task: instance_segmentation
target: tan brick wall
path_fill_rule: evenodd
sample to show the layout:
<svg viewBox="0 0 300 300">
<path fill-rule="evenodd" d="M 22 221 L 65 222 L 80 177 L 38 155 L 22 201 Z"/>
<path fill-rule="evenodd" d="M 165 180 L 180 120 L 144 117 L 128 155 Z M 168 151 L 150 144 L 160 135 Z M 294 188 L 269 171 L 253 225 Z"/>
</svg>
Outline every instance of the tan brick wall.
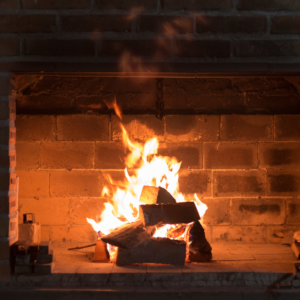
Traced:
<svg viewBox="0 0 300 300">
<path fill-rule="evenodd" d="M 182 163 L 179 179 L 179 188 L 185 194 L 187 199 L 193 199 L 194 192 L 209 207 L 203 221 L 207 226 L 207 237 L 214 242 L 269 243 L 279 243 L 286 232 L 291 228 L 299 228 L 300 224 L 299 184 L 300 180 L 299 161 L 300 137 L 295 130 L 292 134 L 287 131 L 287 123 L 292 119 L 295 127 L 299 123 L 300 116 L 270 115 L 251 116 L 231 115 L 196 115 L 192 116 L 178 115 L 167 115 L 162 122 L 157 121 L 153 115 L 142 116 L 125 115 L 124 122 L 131 138 L 142 141 L 157 135 L 160 141 L 159 155 L 176 156 Z M 95 219 L 103 210 L 105 199 L 101 197 L 102 187 L 107 184 L 106 173 L 118 180 L 124 179 L 124 151 L 120 139 L 119 122 L 117 118 L 106 115 L 77 115 L 17 116 L 17 124 L 21 124 L 21 141 L 17 141 L 17 173 L 20 177 L 20 215 L 26 212 L 35 212 L 37 220 L 42 223 L 42 236 L 60 244 L 93 242 L 95 237 L 93 230 L 86 222 L 86 217 Z M 145 130 L 137 130 L 137 125 Z"/>
</svg>

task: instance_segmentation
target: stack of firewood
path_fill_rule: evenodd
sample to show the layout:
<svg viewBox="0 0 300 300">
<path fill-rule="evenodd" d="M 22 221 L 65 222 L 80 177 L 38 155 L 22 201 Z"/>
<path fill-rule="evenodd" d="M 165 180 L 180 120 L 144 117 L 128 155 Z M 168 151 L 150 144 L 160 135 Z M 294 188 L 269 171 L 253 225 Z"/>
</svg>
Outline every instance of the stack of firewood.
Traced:
<svg viewBox="0 0 300 300">
<path fill-rule="evenodd" d="M 204 230 L 199 221 L 200 217 L 198 211 L 194 202 L 177 203 L 173 196 L 166 190 L 160 187 L 144 186 L 140 199 L 139 214 L 139 221 L 121 226 L 109 234 L 101 238 L 102 242 L 118 247 L 116 258 L 116 264 L 123 265 L 138 263 L 157 263 L 177 265 L 183 265 L 186 261 L 202 262 L 212 260 L 211 247 L 205 237 Z M 168 238 L 152 238 L 158 227 L 166 224 L 175 224 L 177 225 L 168 232 Z M 180 237 L 185 236 L 179 240 L 171 239 Z"/>
</svg>

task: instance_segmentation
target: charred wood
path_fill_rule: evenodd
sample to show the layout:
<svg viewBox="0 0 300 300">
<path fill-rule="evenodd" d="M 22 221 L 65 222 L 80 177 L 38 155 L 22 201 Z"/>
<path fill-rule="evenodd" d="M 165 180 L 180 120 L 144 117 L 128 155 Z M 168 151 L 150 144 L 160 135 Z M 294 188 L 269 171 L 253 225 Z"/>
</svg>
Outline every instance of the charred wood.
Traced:
<svg viewBox="0 0 300 300">
<path fill-rule="evenodd" d="M 189 223 L 200 220 L 200 217 L 198 211 L 194 202 L 185 202 L 183 203 L 168 204 L 148 205 L 140 205 L 139 210 L 139 217 L 145 226 L 152 226 L 158 224 L 172 224 Z"/>
<path fill-rule="evenodd" d="M 116 259 L 116 265 L 126 265 L 138 263 L 155 263 L 177 265 L 184 265 L 185 261 L 186 253 L 186 242 L 182 241 L 171 240 L 167 238 L 154 238 L 147 240 L 138 246 L 132 249 L 126 249 L 118 248 Z"/>
<path fill-rule="evenodd" d="M 121 248 L 129 249 L 133 248 L 137 246 L 146 240 L 152 237 L 156 230 L 154 226 L 150 227 L 144 227 L 141 221 L 137 221 L 137 222 L 126 224 L 116 229 L 109 234 L 101 238 L 102 241 Z"/>
<path fill-rule="evenodd" d="M 205 236 L 205 232 L 202 226 L 199 221 L 198 221 L 188 226 L 185 238 L 185 240 L 187 244 L 187 261 L 194 262 L 207 262 L 211 260 L 212 258 L 212 249 Z"/>
</svg>

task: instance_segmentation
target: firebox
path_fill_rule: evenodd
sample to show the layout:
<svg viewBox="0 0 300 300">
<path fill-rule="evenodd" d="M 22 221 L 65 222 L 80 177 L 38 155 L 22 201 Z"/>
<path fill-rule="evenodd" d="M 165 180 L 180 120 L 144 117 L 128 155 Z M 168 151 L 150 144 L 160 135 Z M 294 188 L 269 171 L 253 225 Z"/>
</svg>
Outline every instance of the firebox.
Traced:
<svg viewBox="0 0 300 300">
<path fill-rule="evenodd" d="M 299 4 L 295 1 L 273 0 L 250 1 L 244 0 L 185 1 L 169 0 L 74 0 L 66 1 L 0 0 L 0 283 L 7 286 L 0 291 L 7 300 L 26 293 L 43 298 L 49 292 L 51 297 L 92 297 L 143 297 L 148 292 L 164 299 L 184 296 L 223 299 L 226 292 L 228 297 L 270 297 L 269 291 L 282 298 L 299 297 L 300 221 L 300 157 Z M 81 290 L 70 291 L 74 286 Z"/>
</svg>

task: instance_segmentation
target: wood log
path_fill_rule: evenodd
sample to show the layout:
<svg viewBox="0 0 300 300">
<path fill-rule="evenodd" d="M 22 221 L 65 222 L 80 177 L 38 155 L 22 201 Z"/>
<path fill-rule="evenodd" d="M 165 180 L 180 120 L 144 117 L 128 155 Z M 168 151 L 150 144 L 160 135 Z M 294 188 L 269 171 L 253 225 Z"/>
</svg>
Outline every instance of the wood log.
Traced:
<svg viewBox="0 0 300 300">
<path fill-rule="evenodd" d="M 118 228 L 109 234 L 101 238 L 103 242 L 108 243 L 115 246 L 123 248 L 128 249 L 134 248 L 146 240 L 152 237 L 156 230 L 155 226 L 149 227 L 144 227 L 141 221 L 137 221 L 137 222 L 126 224 Z"/>
<path fill-rule="evenodd" d="M 171 239 L 178 239 L 178 237 L 183 236 L 186 230 L 187 225 L 185 224 L 180 224 L 175 227 L 176 228 L 171 228 L 171 229 L 167 231 L 167 237 Z M 183 238 L 182 239 L 183 241 Z"/>
<path fill-rule="evenodd" d="M 176 203 L 176 201 L 174 197 L 165 189 L 161 187 L 148 186 L 144 186 L 140 197 L 139 202 L 146 204 L 165 204 Z"/>
<path fill-rule="evenodd" d="M 143 222 L 144 226 L 152 226 L 158 224 L 172 224 L 189 223 L 200 220 L 200 217 L 198 211 L 194 202 L 185 202 L 181 203 L 169 204 L 145 205 L 139 205 L 139 219 Z"/>
<path fill-rule="evenodd" d="M 184 265 L 185 261 L 186 253 L 186 242 L 182 241 L 171 240 L 167 238 L 153 238 L 143 242 L 143 243 L 136 247 L 132 249 L 126 249 L 118 248 L 116 259 L 116 265 L 126 265 L 138 263 L 155 263 L 177 265 Z"/>
<path fill-rule="evenodd" d="M 101 240 L 97 239 L 96 246 L 93 259 L 93 262 L 102 263 L 109 262 L 110 260 L 109 254 L 107 249 L 107 245 Z"/>
<path fill-rule="evenodd" d="M 294 242 L 291 247 L 292 247 L 292 249 L 294 252 L 297 259 L 300 259 L 300 244 L 295 241 Z"/>
<path fill-rule="evenodd" d="M 296 242 L 300 243 L 300 231 L 296 231 L 294 234 L 293 238 L 297 241 Z"/>
<path fill-rule="evenodd" d="M 194 262 L 207 262 L 211 260 L 212 258 L 212 249 L 205 236 L 205 232 L 202 226 L 199 221 L 198 221 L 188 226 L 186 234 L 185 239 L 187 246 L 187 261 Z"/>
</svg>

